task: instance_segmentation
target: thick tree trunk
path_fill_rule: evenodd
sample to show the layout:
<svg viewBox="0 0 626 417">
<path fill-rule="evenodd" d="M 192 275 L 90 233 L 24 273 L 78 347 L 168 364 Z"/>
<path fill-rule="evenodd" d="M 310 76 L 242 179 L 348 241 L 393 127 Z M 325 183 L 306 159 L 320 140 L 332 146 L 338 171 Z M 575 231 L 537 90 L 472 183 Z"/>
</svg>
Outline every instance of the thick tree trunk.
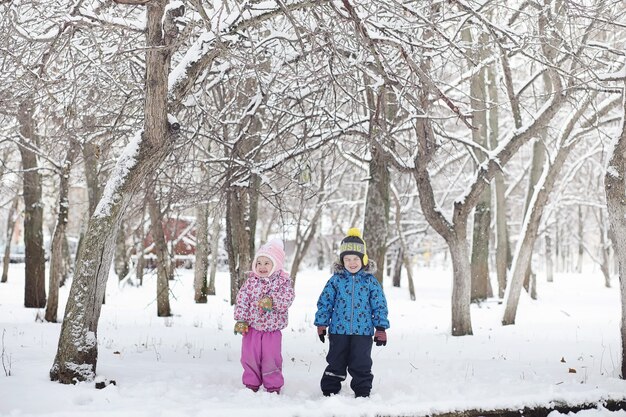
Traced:
<svg viewBox="0 0 626 417">
<path fill-rule="evenodd" d="M 621 133 L 612 150 L 604 180 L 610 231 L 609 235 L 612 241 L 615 255 L 618 262 L 618 275 L 620 284 L 621 304 L 621 322 L 620 326 L 621 336 L 621 379 L 626 378 L 626 197 L 626 143 L 626 103 L 623 96 L 622 127 Z"/>
<path fill-rule="evenodd" d="M 377 143 L 371 146 L 371 159 L 369 163 L 369 174 L 364 219 L 364 227 L 363 236 L 367 246 L 368 257 L 376 262 L 378 268 L 374 275 L 381 284 L 383 280 L 385 259 L 386 257 L 390 202 L 389 190 L 390 180 L 389 164 L 385 162 L 383 153 L 379 151 Z"/>
<path fill-rule="evenodd" d="M 481 197 L 480 201 L 477 205 L 474 214 L 474 225 L 472 239 L 471 268 L 471 302 L 478 302 L 486 300 L 492 293 L 489 277 L 489 249 L 491 214 L 491 193 L 489 188 L 486 188 Z"/>
<path fill-rule="evenodd" d="M 471 302 L 479 302 L 488 298 L 490 294 L 489 269 L 489 250 L 491 215 L 491 194 L 490 187 L 485 187 L 475 207 L 472 240 L 471 265 Z M 470 80 L 470 104 L 472 112 L 472 123 L 474 127 L 471 133 L 473 141 L 483 148 L 488 150 L 488 130 L 486 104 L 487 100 L 487 94 L 485 82 L 486 72 L 484 67 L 475 71 Z M 485 44 L 485 35 L 479 35 L 479 42 L 475 43 L 471 31 L 471 27 L 467 26 L 462 32 L 462 37 L 466 44 L 472 46 L 468 53 L 474 59 L 469 61 L 469 65 L 472 70 L 485 54 L 481 45 Z M 478 164 L 485 159 L 486 155 L 480 154 L 476 156 Z"/>
<path fill-rule="evenodd" d="M 68 220 L 69 208 L 69 182 L 71 169 L 78 150 L 78 144 L 73 140 L 60 172 L 58 213 L 56 225 L 53 234 L 50 253 L 49 284 L 49 295 L 48 302 L 46 307 L 45 320 L 49 322 L 57 322 L 58 299 L 60 283 L 64 272 L 64 253 L 65 232 Z"/>
<path fill-rule="evenodd" d="M 51 379 L 67 384 L 94 379 L 97 362 L 97 330 L 101 307 L 115 247 L 114 244 L 117 230 L 123 214 L 135 192 L 139 189 L 145 178 L 154 173 L 169 151 L 169 144 L 164 143 L 162 147 L 151 146 L 145 138 L 138 143 L 130 143 L 126 148 L 129 152 L 138 144 L 138 151 L 135 157 L 135 164 L 129 168 L 129 159 L 120 158 L 112 177 L 109 181 L 111 193 L 105 194 L 95 213 L 91 218 L 77 258 L 75 272 L 65 312 L 57 353 L 50 374 Z M 118 187 L 113 186 L 118 180 Z"/>
<path fill-rule="evenodd" d="M 81 228 L 77 250 L 77 254 L 79 252 L 82 245 L 83 239 L 86 232 L 88 221 L 93 214 L 102 195 L 102 188 L 99 182 L 98 169 L 98 161 L 100 157 L 100 150 L 99 146 L 89 142 L 82 143 L 83 169 L 87 188 L 88 206 L 87 214 L 83 219 L 84 224 Z"/>
<path fill-rule="evenodd" d="M 208 205 L 204 203 L 197 205 L 195 210 L 196 216 L 196 242 L 194 272 L 194 299 L 196 303 L 206 303 L 208 290 L 207 285 L 209 247 L 208 234 Z M 211 247 L 212 252 L 216 249 Z"/>
<path fill-rule="evenodd" d="M 148 203 L 148 208 L 151 225 L 151 233 L 154 244 L 154 250 L 156 257 L 157 283 L 157 292 L 156 296 L 157 302 L 157 315 L 160 317 L 168 317 L 172 315 L 169 300 L 169 264 L 170 260 L 165 235 L 163 228 L 163 221 L 160 207 L 157 201 L 154 189 L 148 192 L 146 196 Z"/>
<path fill-rule="evenodd" d="M 19 202 L 19 195 L 16 195 L 14 198 L 9 210 L 7 221 L 6 237 L 3 258 L 3 267 L 2 276 L 0 282 L 4 283 L 8 281 L 8 270 L 10 262 L 10 256 L 12 240 L 14 230 L 17 219 L 17 210 Z"/>
<path fill-rule="evenodd" d="M 227 248 L 231 281 L 230 301 L 234 306 L 236 299 L 237 293 L 245 281 L 246 277 L 246 272 L 250 270 L 254 251 L 253 242 L 254 236 L 248 222 L 250 218 L 248 213 L 252 207 L 251 200 L 252 196 L 249 189 L 241 187 L 232 186 L 227 191 L 227 211 L 226 216 Z"/>
<path fill-rule="evenodd" d="M 38 148 L 38 139 L 35 131 L 34 106 L 32 100 L 26 99 L 19 104 L 18 114 L 19 128 L 21 136 L 19 149 L 21 154 L 23 173 L 23 196 L 25 209 L 24 220 L 25 266 L 25 281 L 24 306 L 28 308 L 43 308 L 46 304 L 45 275 L 45 251 L 43 239 L 43 211 L 41 178 L 36 153 L 31 150 L 29 146 L 33 145 Z"/>
<path fill-rule="evenodd" d="M 153 174 L 172 149 L 172 134 L 169 130 L 167 111 L 168 72 L 170 49 L 161 47 L 167 43 L 163 38 L 165 0 L 156 0 L 147 4 L 146 92 L 144 133 L 133 138 L 118 161 L 104 193 L 90 221 L 77 258 L 74 278 L 67 303 L 56 356 L 50 372 L 50 378 L 67 384 L 94 379 L 97 365 L 97 330 L 101 307 L 113 255 L 115 236 L 124 212 L 134 194 L 148 176 Z M 178 126 L 172 124 L 172 128 L 175 132 Z"/>
<path fill-rule="evenodd" d="M 462 232 L 461 228 L 458 228 L 454 239 L 448 242 L 450 251 L 453 269 L 452 313 L 452 336 L 458 336 L 469 335 L 473 334 L 471 322 L 470 302 L 471 294 L 471 284 L 469 259 L 469 250 L 466 236 L 458 232 Z"/>
</svg>

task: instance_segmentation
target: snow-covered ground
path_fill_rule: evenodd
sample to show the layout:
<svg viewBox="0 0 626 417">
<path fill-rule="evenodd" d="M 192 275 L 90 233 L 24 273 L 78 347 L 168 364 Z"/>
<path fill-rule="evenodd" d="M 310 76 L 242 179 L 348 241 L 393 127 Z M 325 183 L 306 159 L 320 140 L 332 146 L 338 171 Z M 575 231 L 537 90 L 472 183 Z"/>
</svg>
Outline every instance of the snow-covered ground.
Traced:
<svg viewBox="0 0 626 417">
<path fill-rule="evenodd" d="M 119 287 L 115 275 L 109 281 L 98 332 L 99 350 L 98 375 L 118 383 L 96 391 L 93 382 L 67 386 L 49 381 L 48 374 L 56 352 L 60 325 L 34 321 L 43 311 L 23 308 L 23 264 L 11 265 L 9 283 L 0 284 L 0 348 L 9 376 L 0 367 L 0 416 L 235 416 L 333 416 L 417 415 L 475 408 L 506 408 L 547 405 L 556 400 L 574 403 L 626 398 L 626 382 L 617 378 L 620 366 L 619 321 L 619 287 L 605 288 L 600 274 L 557 275 L 554 283 L 539 282 L 539 301 L 522 296 L 516 326 L 500 326 L 503 305 L 494 300 L 472 307 L 473 336 L 450 337 L 451 274 L 448 270 L 416 269 L 416 301 L 410 302 L 406 285 L 399 289 L 384 285 L 390 308 L 389 345 L 373 348 L 374 389 L 369 399 L 354 399 L 347 383 L 339 395 L 325 399 L 319 389 L 319 380 L 325 365 L 326 344 L 319 342 L 312 322 L 317 298 L 329 275 L 326 271 L 307 270 L 300 273 L 296 286 L 296 300 L 290 311 L 290 326 L 283 331 L 283 346 L 285 385 L 280 396 L 264 392 L 254 393 L 241 386 L 240 337 L 233 334 L 232 308 L 228 301 L 228 274 L 218 273 L 216 296 L 203 305 L 193 304 L 192 271 L 181 269 L 171 287 L 173 318 L 156 317 L 155 277 L 148 275 L 142 288 Z M 626 416 L 624 411 L 613 413 L 600 409 L 577 413 L 578 417 Z M 70 288 L 61 289 L 62 307 Z M 550 417 L 562 416 L 554 411 Z"/>
</svg>

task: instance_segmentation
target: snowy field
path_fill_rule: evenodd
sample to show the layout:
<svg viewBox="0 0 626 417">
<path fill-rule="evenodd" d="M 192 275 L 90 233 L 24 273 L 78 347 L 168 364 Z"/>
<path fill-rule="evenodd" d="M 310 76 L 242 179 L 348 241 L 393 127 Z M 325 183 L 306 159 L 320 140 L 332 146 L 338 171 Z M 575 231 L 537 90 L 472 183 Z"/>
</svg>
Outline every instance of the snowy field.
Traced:
<svg viewBox="0 0 626 417">
<path fill-rule="evenodd" d="M 0 416 L 151 416 L 334 416 L 419 415 L 477 408 L 485 409 L 548 405 L 553 401 L 577 403 L 626 398 L 626 382 L 617 378 L 620 366 L 619 321 L 619 291 L 617 281 L 611 289 L 604 288 L 601 274 L 557 275 L 553 284 L 539 282 L 540 301 L 533 301 L 523 294 L 515 326 L 500 326 L 503 306 L 494 300 L 472 308 L 474 336 L 450 337 L 451 272 L 428 269 L 416 269 L 416 302 L 410 302 L 406 288 L 384 287 L 389 303 L 391 328 L 387 347 L 373 347 L 374 385 L 370 399 L 355 399 L 346 382 L 340 395 L 325 399 L 319 389 L 319 380 L 325 365 L 326 344 L 319 342 L 312 322 L 317 298 L 329 274 L 309 269 L 297 277 L 296 300 L 290 311 L 290 326 L 283 331 L 284 372 L 286 383 L 280 396 L 264 392 L 252 393 L 241 385 L 240 336 L 234 336 L 227 273 L 217 274 L 217 296 L 210 298 L 208 304 L 196 305 L 193 301 L 193 271 L 181 269 L 171 285 L 173 318 L 156 317 L 155 278 L 148 274 L 143 288 L 119 287 L 115 276 L 111 276 L 99 326 L 98 375 L 118 382 L 98 391 L 91 382 L 69 387 L 49 381 L 48 375 L 57 347 L 60 325 L 34 321 L 38 310 L 23 308 L 23 264 L 11 265 L 9 283 L 0 284 L 0 328 L 5 367 L 9 361 L 10 377 L 0 367 Z M 577 413 L 578 417 L 626 416 L 624 411 L 613 413 L 600 409 Z M 62 307 L 70 288 L 61 288 Z M 550 417 L 563 415 L 553 411 Z"/>
</svg>

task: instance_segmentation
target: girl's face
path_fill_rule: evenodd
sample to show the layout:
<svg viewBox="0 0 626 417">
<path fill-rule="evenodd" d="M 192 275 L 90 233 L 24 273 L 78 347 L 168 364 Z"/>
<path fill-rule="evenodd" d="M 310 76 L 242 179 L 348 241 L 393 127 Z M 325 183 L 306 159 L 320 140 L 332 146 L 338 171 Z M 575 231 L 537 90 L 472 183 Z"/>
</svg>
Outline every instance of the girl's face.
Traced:
<svg viewBox="0 0 626 417">
<path fill-rule="evenodd" d="M 360 257 L 356 255 L 350 254 L 349 255 L 345 255 L 343 258 L 343 262 L 344 266 L 349 272 L 354 274 L 355 273 L 359 271 L 362 267 L 362 262 Z"/>
<path fill-rule="evenodd" d="M 255 272 L 261 277 L 268 277 L 273 269 L 273 263 L 270 258 L 263 256 L 258 256 L 255 266 Z"/>
</svg>

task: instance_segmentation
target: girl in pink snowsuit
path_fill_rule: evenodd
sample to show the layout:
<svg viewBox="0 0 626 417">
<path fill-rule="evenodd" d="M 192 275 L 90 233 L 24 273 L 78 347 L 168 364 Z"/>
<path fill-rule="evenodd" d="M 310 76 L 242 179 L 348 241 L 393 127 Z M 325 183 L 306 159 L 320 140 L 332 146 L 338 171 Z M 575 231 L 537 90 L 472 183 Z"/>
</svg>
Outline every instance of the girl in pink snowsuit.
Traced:
<svg viewBox="0 0 626 417">
<path fill-rule="evenodd" d="M 284 381 L 282 370 L 282 356 L 281 352 L 282 336 L 281 332 L 288 324 L 288 309 L 291 305 L 295 296 L 290 276 L 283 270 L 285 254 L 283 243 L 280 239 L 274 239 L 262 246 L 255 255 L 248 278 L 239 291 L 234 311 L 235 325 L 235 333 L 243 334 L 241 360 L 244 369 L 242 380 L 244 385 L 256 392 L 262 384 L 268 392 L 279 393 Z"/>
</svg>

